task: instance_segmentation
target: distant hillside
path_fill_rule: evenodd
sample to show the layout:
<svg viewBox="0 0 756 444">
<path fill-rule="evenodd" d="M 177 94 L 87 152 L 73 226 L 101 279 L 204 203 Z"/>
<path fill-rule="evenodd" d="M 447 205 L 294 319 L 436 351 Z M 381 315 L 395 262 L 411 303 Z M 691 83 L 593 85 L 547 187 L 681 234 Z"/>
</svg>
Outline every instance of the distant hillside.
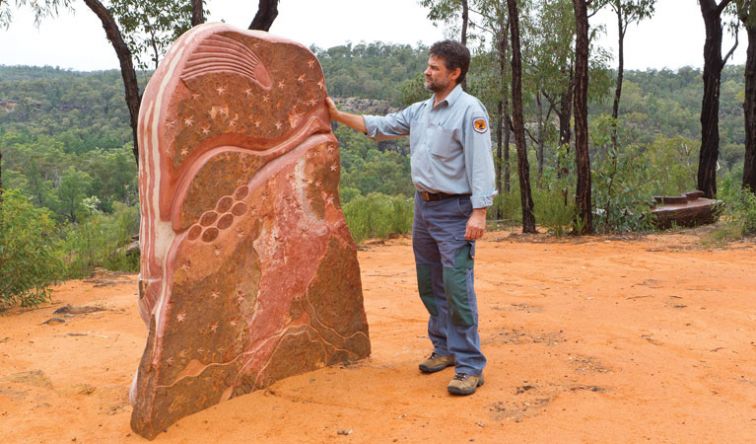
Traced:
<svg viewBox="0 0 756 444">
<path fill-rule="evenodd" d="M 41 136 L 53 136 L 64 143 L 65 152 L 80 153 L 97 148 L 112 149 L 130 142 L 130 132 L 119 71 L 78 72 L 49 67 L 14 67 L 0 66 L 0 132 L 18 132 L 28 141 Z M 387 45 L 380 43 L 353 45 L 349 44 L 326 49 L 312 48 L 319 58 L 326 76 L 329 93 L 342 100 L 346 108 L 354 111 L 378 114 L 397 109 L 401 103 L 399 86 L 424 69 L 427 58 L 427 48 L 413 48 L 408 45 Z M 698 69 L 684 68 L 675 70 L 626 71 L 620 114 L 628 131 L 627 140 L 639 143 L 650 143 L 657 135 L 682 136 L 696 141 L 700 136 L 699 114 L 702 91 L 701 73 Z M 742 105 L 744 87 L 742 66 L 725 67 L 722 77 L 720 121 L 722 146 L 721 160 L 728 168 L 742 159 L 744 139 Z M 591 104 L 591 115 L 610 113 L 611 92 L 604 102 Z M 141 73 L 139 86 L 144 87 L 149 73 Z"/>
</svg>

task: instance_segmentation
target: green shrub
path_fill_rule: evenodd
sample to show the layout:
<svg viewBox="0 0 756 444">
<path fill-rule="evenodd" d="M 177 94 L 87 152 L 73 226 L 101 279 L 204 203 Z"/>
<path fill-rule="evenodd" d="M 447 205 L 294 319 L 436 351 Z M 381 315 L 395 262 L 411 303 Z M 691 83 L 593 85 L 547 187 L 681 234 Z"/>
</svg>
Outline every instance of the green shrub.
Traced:
<svg viewBox="0 0 756 444">
<path fill-rule="evenodd" d="M 515 223 L 521 223 L 522 219 L 521 200 L 519 189 L 517 187 L 508 193 L 504 192 L 501 192 L 494 197 L 494 201 L 492 207 L 486 212 L 489 218 Z"/>
<path fill-rule="evenodd" d="M 413 199 L 402 196 L 389 196 L 379 193 L 371 193 L 366 196 L 357 196 L 342 207 L 348 225 L 354 239 L 358 242 L 368 238 L 384 238 L 394 234 L 405 234 L 411 231 L 413 216 Z"/>
<path fill-rule="evenodd" d="M 536 220 L 538 224 L 548 229 L 550 233 L 560 237 L 567 233 L 571 229 L 576 216 L 576 211 L 574 197 L 569 193 L 565 203 L 565 193 L 563 189 L 556 187 L 552 190 L 544 189 L 537 189 L 533 190 L 534 209 Z"/>
<path fill-rule="evenodd" d="M 740 224 L 742 235 L 749 235 L 756 234 L 756 194 L 749 191 L 743 190 L 740 201 L 735 212 L 735 220 Z"/>
<path fill-rule="evenodd" d="M 34 207 L 29 199 L 16 190 L 9 189 L 4 191 L 3 200 L 0 204 L 0 308 L 6 308 L 17 303 L 23 306 L 34 305 L 49 299 L 49 285 L 60 277 L 61 264 L 56 255 L 55 223 L 51 213 L 48 209 Z"/>
<path fill-rule="evenodd" d="M 68 224 L 63 231 L 63 241 L 62 248 L 64 259 L 66 278 L 75 278 L 87 276 L 97 267 L 101 267 L 114 271 L 138 271 L 139 259 L 138 255 L 128 255 L 125 248 L 129 243 L 131 238 L 138 230 L 138 209 L 117 202 L 113 206 L 114 210 L 112 214 L 95 213 L 79 224 Z"/>
</svg>

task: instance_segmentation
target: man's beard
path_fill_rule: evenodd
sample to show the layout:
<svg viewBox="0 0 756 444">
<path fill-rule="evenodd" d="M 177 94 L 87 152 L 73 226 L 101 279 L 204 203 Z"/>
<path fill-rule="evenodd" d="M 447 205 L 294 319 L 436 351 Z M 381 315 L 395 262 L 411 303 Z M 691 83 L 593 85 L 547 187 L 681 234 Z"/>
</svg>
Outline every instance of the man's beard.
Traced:
<svg viewBox="0 0 756 444">
<path fill-rule="evenodd" d="M 443 90 L 447 85 L 443 85 L 435 82 L 432 81 L 434 80 L 430 80 L 426 79 L 424 79 L 424 86 L 427 90 L 432 92 L 435 93 Z"/>
</svg>

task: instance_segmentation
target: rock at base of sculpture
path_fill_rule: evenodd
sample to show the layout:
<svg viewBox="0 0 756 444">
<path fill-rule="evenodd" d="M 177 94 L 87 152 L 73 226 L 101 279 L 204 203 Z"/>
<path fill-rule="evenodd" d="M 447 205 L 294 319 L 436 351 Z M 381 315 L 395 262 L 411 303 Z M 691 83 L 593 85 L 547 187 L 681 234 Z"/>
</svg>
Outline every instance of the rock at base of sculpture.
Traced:
<svg viewBox="0 0 756 444">
<path fill-rule="evenodd" d="M 704 192 L 697 190 L 678 196 L 654 196 L 656 204 L 651 211 L 654 225 L 658 228 L 665 229 L 673 227 L 671 226 L 690 227 L 714 223 L 718 218 L 721 211 L 721 201 L 704 197 Z"/>
<path fill-rule="evenodd" d="M 149 335 L 132 392 L 134 406 L 131 422 L 134 431 L 150 439 L 182 417 L 228 399 L 266 386 L 277 380 L 332 364 L 357 360 L 369 356 L 370 346 L 355 245 L 344 221 L 338 198 L 339 153 L 325 104 L 325 85 L 319 62 L 304 46 L 259 32 L 239 31 L 222 24 L 206 24 L 190 30 L 173 45 L 146 88 L 139 117 L 141 230 L 140 314 L 149 327 Z"/>
</svg>

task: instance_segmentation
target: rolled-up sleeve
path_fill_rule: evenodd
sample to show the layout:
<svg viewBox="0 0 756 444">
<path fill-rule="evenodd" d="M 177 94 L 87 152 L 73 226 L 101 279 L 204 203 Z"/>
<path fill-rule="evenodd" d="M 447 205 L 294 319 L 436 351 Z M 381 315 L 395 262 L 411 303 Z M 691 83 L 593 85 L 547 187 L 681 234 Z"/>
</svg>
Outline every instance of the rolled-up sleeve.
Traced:
<svg viewBox="0 0 756 444">
<path fill-rule="evenodd" d="M 401 111 L 388 114 L 384 116 L 365 115 L 363 116 L 368 137 L 379 140 L 388 138 L 405 136 L 410 133 L 411 122 L 416 111 L 416 104 L 408 107 Z"/>
<path fill-rule="evenodd" d="M 471 188 L 471 202 L 474 208 L 484 208 L 492 205 L 494 196 L 498 193 L 495 187 L 495 171 L 492 152 L 491 134 L 488 115 L 483 107 L 475 107 L 468 110 L 465 116 L 465 125 L 463 130 L 464 138 L 464 150 L 466 174 Z"/>
</svg>

